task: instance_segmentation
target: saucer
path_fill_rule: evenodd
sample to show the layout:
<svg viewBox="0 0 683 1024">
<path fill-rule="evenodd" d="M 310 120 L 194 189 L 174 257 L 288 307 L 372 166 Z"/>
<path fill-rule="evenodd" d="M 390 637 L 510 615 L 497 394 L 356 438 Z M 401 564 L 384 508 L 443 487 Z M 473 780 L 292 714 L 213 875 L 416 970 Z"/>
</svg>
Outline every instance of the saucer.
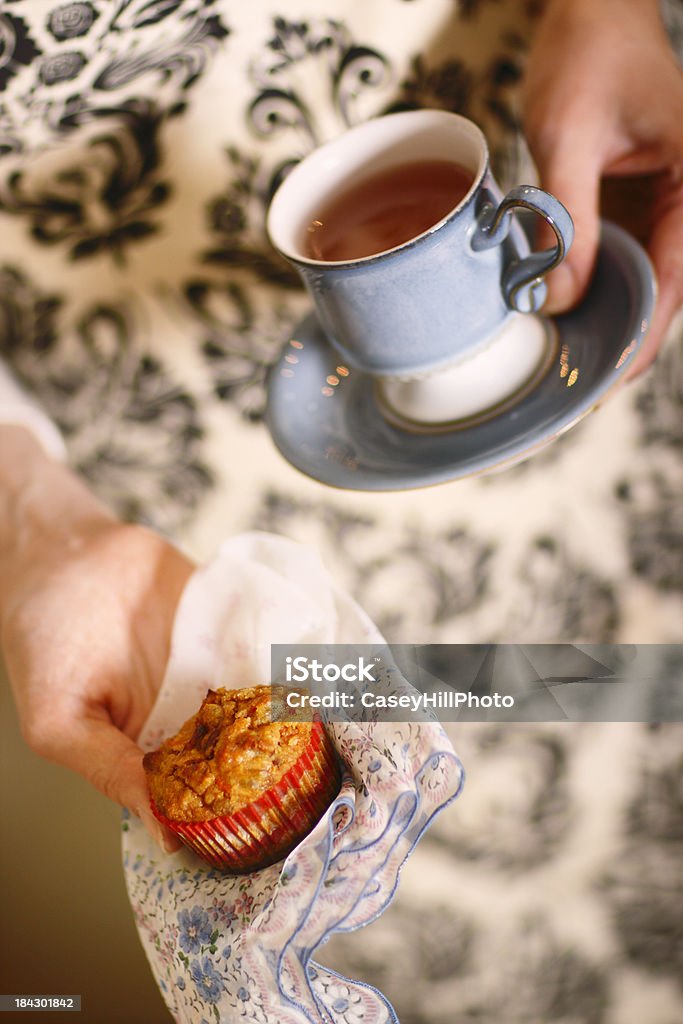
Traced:
<svg viewBox="0 0 683 1024">
<path fill-rule="evenodd" d="M 352 490 L 383 491 L 417 488 L 494 470 L 523 460 L 557 438 L 595 408 L 621 382 L 648 330 L 656 289 L 652 268 L 646 253 L 633 238 L 617 226 L 604 221 L 594 277 L 583 301 L 574 310 L 552 319 L 558 342 L 548 369 L 532 390 L 522 393 L 518 402 L 465 428 L 442 432 L 415 432 L 388 421 L 379 407 L 375 378 L 345 366 L 321 329 L 314 314 L 308 315 L 285 346 L 269 377 L 266 420 L 277 448 L 294 467 L 324 484 Z"/>
</svg>

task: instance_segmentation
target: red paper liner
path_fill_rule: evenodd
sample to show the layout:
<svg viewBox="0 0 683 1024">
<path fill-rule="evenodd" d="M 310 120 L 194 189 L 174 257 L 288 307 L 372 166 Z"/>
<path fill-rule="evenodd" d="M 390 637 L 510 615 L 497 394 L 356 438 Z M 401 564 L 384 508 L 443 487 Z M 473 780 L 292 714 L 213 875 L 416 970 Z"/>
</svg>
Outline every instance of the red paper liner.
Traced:
<svg viewBox="0 0 683 1024">
<path fill-rule="evenodd" d="M 166 818 L 151 800 L 151 809 L 157 819 L 179 837 L 181 841 L 214 867 L 235 874 L 243 874 L 262 869 L 284 858 L 315 826 L 339 791 L 341 780 L 340 766 L 336 752 L 321 722 L 314 721 L 309 744 L 297 761 L 278 782 L 254 801 L 233 814 L 195 823 L 176 822 Z"/>
</svg>

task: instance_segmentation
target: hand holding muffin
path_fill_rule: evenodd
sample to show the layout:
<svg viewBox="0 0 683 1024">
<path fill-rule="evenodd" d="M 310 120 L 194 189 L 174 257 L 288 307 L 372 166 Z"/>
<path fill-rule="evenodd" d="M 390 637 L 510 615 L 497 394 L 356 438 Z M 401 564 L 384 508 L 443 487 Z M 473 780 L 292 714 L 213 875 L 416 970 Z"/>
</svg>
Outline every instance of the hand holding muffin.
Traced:
<svg viewBox="0 0 683 1024">
<path fill-rule="evenodd" d="M 164 675 L 177 601 L 194 567 L 182 554 L 150 530 L 118 522 L 65 466 L 50 459 L 24 428 L 1 425 L 3 472 L 0 508 L 0 619 L 2 647 L 25 737 L 36 752 L 83 775 L 102 792 L 140 817 L 156 840 L 176 849 L 179 842 L 162 828 L 151 814 L 141 752 L 135 740 L 152 706 Z"/>
</svg>

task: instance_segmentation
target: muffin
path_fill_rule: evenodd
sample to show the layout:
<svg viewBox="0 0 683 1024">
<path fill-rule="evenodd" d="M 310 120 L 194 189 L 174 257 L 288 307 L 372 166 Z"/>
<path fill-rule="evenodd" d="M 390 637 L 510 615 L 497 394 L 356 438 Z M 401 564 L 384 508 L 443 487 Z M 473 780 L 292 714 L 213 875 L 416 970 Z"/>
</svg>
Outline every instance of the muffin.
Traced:
<svg viewBox="0 0 683 1024">
<path fill-rule="evenodd" d="M 273 701 L 284 701 L 284 686 L 259 686 L 250 688 L 209 690 L 198 712 L 156 750 L 145 755 L 143 763 L 149 786 L 153 814 L 188 846 L 215 867 L 237 874 L 259 870 L 285 857 L 317 823 L 339 790 L 342 775 L 336 753 L 321 721 L 272 721 Z"/>
</svg>

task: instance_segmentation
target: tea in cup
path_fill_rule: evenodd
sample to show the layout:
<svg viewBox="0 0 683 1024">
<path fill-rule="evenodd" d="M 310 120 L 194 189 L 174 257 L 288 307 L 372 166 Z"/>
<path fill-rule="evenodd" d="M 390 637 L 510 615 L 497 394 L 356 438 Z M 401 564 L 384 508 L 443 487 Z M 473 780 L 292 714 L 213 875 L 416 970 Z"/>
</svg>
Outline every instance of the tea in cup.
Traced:
<svg viewBox="0 0 683 1024">
<path fill-rule="evenodd" d="M 444 160 L 413 160 L 361 178 L 330 197 L 317 211 L 315 216 L 305 227 L 305 234 L 302 238 L 302 249 L 309 258 L 325 262 L 345 262 L 376 255 L 401 245 L 420 235 L 445 217 L 468 193 L 472 185 L 472 174 L 459 164 Z"/>
</svg>

